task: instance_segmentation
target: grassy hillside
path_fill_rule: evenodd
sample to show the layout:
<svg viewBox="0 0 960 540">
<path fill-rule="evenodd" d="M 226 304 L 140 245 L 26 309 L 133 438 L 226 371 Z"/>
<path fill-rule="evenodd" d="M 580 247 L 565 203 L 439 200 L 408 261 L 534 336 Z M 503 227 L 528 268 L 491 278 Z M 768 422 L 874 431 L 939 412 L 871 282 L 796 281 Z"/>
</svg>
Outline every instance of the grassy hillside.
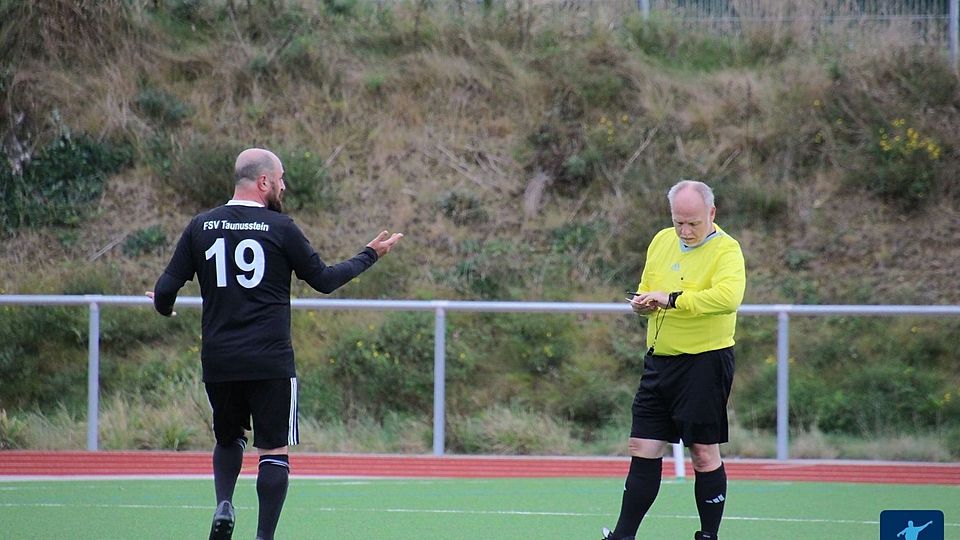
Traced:
<svg viewBox="0 0 960 540">
<path fill-rule="evenodd" d="M 512 3 L 462 4 L 282 1 L 0 2 L 0 129 L 3 133 L 0 274 L 2 293 L 139 293 L 153 285 L 188 217 L 229 197 L 231 162 L 241 148 L 256 145 L 275 149 L 287 166 L 289 210 L 327 262 L 349 257 L 384 227 L 406 233 L 400 249 L 334 296 L 361 298 L 438 298 L 617 301 L 638 280 L 648 239 L 670 221 L 664 191 L 681 176 L 704 179 L 717 190 L 718 223 L 742 242 L 748 265 L 747 303 L 960 303 L 953 264 L 960 258 L 959 81 L 937 48 L 924 48 L 900 28 L 858 37 L 807 34 L 789 26 L 747 28 L 737 37 L 686 28 L 671 20 L 640 21 L 612 4 L 585 11 Z M 451 448 L 458 451 L 619 452 L 643 346 L 643 322 L 611 317 L 455 315 L 450 318 Z M 906 457 L 945 459 L 960 446 L 960 380 L 955 369 L 958 320 L 833 318 L 798 321 L 793 325 L 792 418 L 813 453 L 847 455 L 851 438 L 925 438 Z M 431 320 L 406 314 L 298 313 L 294 321 L 304 405 L 318 449 L 350 438 L 358 449 L 429 449 Z M 147 312 L 104 310 L 105 426 L 116 426 L 116 446 L 205 447 L 204 397 L 196 381 L 197 313 L 169 322 Z M 40 445 L 30 413 L 63 430 L 75 429 L 83 400 L 85 314 L 71 309 L 4 308 L 0 316 L 0 445 Z M 773 415 L 775 321 L 743 317 L 733 407 L 745 455 L 765 453 Z M 296 295 L 316 295 L 300 285 Z"/>
</svg>

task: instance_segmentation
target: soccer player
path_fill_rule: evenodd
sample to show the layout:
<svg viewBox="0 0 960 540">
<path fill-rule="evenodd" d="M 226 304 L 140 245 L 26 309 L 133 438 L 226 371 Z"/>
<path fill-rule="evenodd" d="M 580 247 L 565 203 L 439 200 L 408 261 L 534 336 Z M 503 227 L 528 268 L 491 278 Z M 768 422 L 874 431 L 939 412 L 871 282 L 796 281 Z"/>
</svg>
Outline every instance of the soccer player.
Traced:
<svg viewBox="0 0 960 540">
<path fill-rule="evenodd" d="M 169 264 L 148 296 L 153 298 L 156 311 L 170 317 L 179 289 L 196 274 L 202 295 L 202 374 L 213 415 L 213 429 L 216 441 L 212 455 L 217 504 L 209 539 L 231 539 L 235 521 L 232 499 L 252 419 L 254 442 L 259 454 L 257 489 L 259 504 L 257 539 L 272 540 L 287 492 L 289 468 L 288 446 L 298 444 L 297 382 L 291 336 L 290 292 L 291 272 L 321 293 L 331 293 L 370 267 L 399 241 L 403 234 L 382 231 L 357 256 L 333 266 L 324 264 L 292 219 L 281 213 L 285 187 L 283 166 L 279 158 L 270 151 L 254 148 L 241 151 L 235 162 L 235 189 L 233 198 L 224 205 L 195 216 L 182 233 Z"/>
<path fill-rule="evenodd" d="M 718 445 L 729 440 L 726 408 L 734 372 L 734 335 L 737 311 L 745 291 L 745 266 L 740 244 L 714 223 L 716 211 L 712 189 L 702 182 L 680 181 L 667 192 L 674 227 L 661 230 L 650 243 L 637 293 L 630 301 L 634 311 L 648 318 L 647 345 L 642 378 L 632 405 L 632 423 L 629 445 L 631 463 L 625 483 L 619 520 L 614 530 L 603 529 L 604 540 L 634 539 L 642 520 L 656 498 L 661 483 L 662 457 L 667 442 L 683 442 L 689 449 L 695 472 L 695 495 L 701 530 L 694 533 L 697 540 L 716 540 L 726 498 L 726 476 Z"/>
</svg>

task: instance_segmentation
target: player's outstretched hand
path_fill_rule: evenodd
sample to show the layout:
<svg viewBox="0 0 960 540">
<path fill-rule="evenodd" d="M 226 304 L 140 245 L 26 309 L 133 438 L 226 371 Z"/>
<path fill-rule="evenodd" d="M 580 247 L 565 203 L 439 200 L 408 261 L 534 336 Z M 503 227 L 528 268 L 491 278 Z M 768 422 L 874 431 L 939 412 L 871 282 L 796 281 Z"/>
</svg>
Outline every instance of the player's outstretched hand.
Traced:
<svg viewBox="0 0 960 540">
<path fill-rule="evenodd" d="M 153 300 L 155 295 L 153 291 L 145 291 L 145 295 L 151 299 L 152 300 Z M 170 315 L 170 317 L 174 317 L 178 315 L 176 311 L 172 311 Z"/>
<path fill-rule="evenodd" d="M 399 240 L 403 237 L 403 233 L 395 233 L 391 235 L 387 230 L 382 230 L 373 241 L 367 244 L 367 246 L 372 248 L 377 252 L 378 258 L 383 256 L 388 253 Z"/>
</svg>

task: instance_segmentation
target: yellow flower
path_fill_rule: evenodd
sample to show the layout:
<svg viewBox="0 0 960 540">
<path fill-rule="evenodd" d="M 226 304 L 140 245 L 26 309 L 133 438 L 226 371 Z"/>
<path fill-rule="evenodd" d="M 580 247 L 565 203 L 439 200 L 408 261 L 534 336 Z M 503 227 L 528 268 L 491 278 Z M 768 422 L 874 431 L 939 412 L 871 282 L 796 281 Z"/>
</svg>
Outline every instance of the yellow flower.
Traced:
<svg viewBox="0 0 960 540">
<path fill-rule="evenodd" d="M 815 107 L 819 108 L 821 105 L 822 104 L 820 99 L 815 99 L 813 103 L 814 107 Z"/>
</svg>

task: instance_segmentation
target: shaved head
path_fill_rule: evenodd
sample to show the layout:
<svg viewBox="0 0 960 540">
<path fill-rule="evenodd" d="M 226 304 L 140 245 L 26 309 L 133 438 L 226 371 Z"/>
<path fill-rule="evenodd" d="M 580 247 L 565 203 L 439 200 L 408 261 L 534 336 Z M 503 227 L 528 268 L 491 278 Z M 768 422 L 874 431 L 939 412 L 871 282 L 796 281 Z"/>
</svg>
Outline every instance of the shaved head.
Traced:
<svg viewBox="0 0 960 540">
<path fill-rule="evenodd" d="M 285 185 L 283 177 L 284 173 L 282 162 L 275 154 L 267 150 L 259 148 L 251 148 L 243 151 L 238 156 L 235 163 L 235 199 L 252 200 L 278 212 L 282 212 L 282 198 Z"/>
<path fill-rule="evenodd" d="M 239 183 L 243 181 L 254 181 L 262 175 L 270 175 L 282 167 L 279 158 L 274 154 L 268 150 L 257 148 L 250 148 L 240 153 L 237 158 L 235 164 L 235 183 Z"/>
</svg>

